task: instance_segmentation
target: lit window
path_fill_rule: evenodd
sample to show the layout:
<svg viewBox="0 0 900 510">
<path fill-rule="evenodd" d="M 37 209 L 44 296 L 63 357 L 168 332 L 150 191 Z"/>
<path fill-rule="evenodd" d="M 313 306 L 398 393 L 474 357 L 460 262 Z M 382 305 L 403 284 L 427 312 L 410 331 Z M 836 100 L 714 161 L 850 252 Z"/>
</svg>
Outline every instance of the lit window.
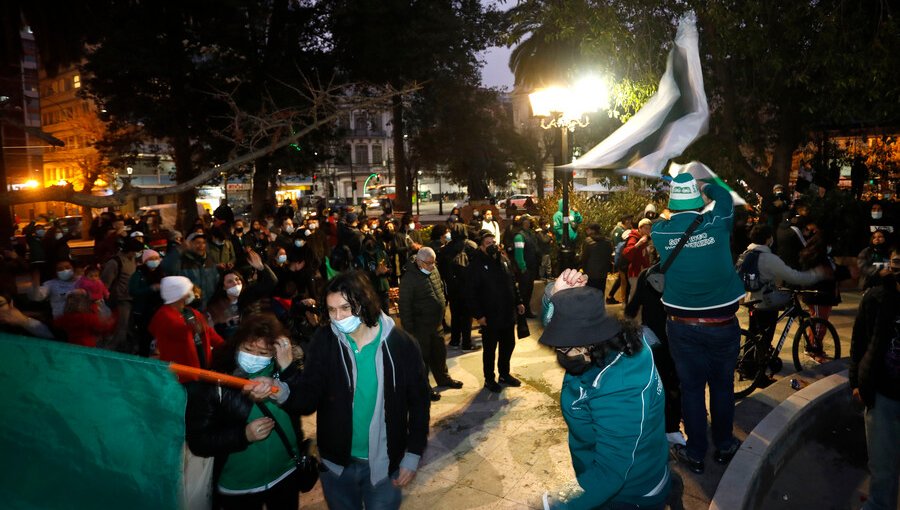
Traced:
<svg viewBox="0 0 900 510">
<path fill-rule="evenodd" d="M 81 85 L 80 80 L 80 75 L 74 75 L 73 80 L 73 87 L 77 89 L 78 87 L 79 89 Z"/>
</svg>

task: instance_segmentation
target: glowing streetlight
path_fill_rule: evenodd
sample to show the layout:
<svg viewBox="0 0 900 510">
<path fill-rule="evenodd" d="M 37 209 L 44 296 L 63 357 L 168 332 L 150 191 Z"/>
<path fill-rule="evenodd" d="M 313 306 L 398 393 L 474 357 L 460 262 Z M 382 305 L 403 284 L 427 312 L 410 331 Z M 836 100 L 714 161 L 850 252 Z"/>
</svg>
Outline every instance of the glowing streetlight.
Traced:
<svg viewBox="0 0 900 510">
<path fill-rule="evenodd" d="M 588 113 L 608 108 L 607 84 L 601 79 L 592 75 L 579 80 L 570 86 L 557 86 L 537 90 L 529 95 L 533 115 L 540 118 L 540 126 L 545 129 L 558 128 L 560 135 L 559 166 L 569 164 L 568 133 L 578 127 L 586 127 L 590 121 Z M 560 270 L 571 267 L 574 261 L 574 255 L 569 237 L 569 183 L 572 176 L 570 171 L 565 171 L 562 176 L 562 212 L 563 216 L 562 235 L 560 242 Z"/>
</svg>

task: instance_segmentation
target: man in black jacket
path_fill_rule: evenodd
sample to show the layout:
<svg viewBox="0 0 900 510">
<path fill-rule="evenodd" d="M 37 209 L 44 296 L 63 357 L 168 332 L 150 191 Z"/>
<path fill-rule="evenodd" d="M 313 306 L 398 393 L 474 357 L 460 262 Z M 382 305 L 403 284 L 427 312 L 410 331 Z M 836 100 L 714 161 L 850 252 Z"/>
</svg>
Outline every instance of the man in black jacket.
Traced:
<svg viewBox="0 0 900 510">
<path fill-rule="evenodd" d="M 289 412 L 316 413 L 318 447 L 324 469 L 320 476 L 326 501 L 330 508 L 361 508 L 364 500 L 367 508 L 390 509 L 400 508 L 401 488 L 413 481 L 428 438 L 430 404 L 426 376 L 421 354 L 414 339 L 394 325 L 393 320 L 381 311 L 380 302 L 367 276 L 360 271 L 346 271 L 335 277 L 326 288 L 326 302 L 330 325 L 319 329 L 311 343 L 299 384 L 293 389 L 274 381 L 281 389 L 276 396 L 290 392 L 282 406 Z M 250 394 L 257 399 L 270 396 L 269 384 L 254 386 Z"/>
<path fill-rule="evenodd" d="M 515 345 L 516 313 L 524 315 L 525 309 L 518 292 L 509 262 L 501 253 L 496 243 L 494 234 L 487 230 L 481 230 L 479 250 L 475 252 L 469 262 L 467 284 L 469 306 L 473 316 L 482 327 L 483 367 L 486 388 L 492 392 L 498 393 L 501 388 L 494 376 L 494 356 L 499 344 L 499 354 L 497 362 L 500 383 L 516 387 L 520 386 L 521 382 L 510 374 L 510 361 Z"/>
<path fill-rule="evenodd" d="M 591 224 L 586 229 L 587 237 L 582 247 L 582 254 L 580 262 L 580 266 L 584 272 L 588 277 L 588 281 L 587 285 L 599 289 L 605 293 L 607 276 L 612 268 L 613 254 L 614 249 L 607 238 L 602 233 L 599 224 Z"/>
<path fill-rule="evenodd" d="M 900 412 L 900 246 L 895 246 L 891 251 L 890 266 L 892 274 L 887 276 L 880 287 L 872 287 L 863 297 L 853 329 L 851 344 L 849 382 L 854 399 L 866 405 L 865 424 L 869 460 L 868 464 L 871 476 L 869 497 L 863 508 L 867 510 L 898 509 L 898 481 L 900 477 Z"/>
</svg>

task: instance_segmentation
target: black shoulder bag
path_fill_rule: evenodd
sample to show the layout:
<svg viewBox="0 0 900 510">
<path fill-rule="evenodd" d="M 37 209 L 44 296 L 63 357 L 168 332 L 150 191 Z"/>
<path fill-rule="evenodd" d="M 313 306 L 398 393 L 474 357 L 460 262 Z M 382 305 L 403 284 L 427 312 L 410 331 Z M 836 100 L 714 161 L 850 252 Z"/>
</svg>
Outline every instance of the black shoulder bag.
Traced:
<svg viewBox="0 0 900 510">
<path fill-rule="evenodd" d="M 300 446 L 301 454 L 294 450 L 286 434 L 272 414 L 262 403 L 256 403 L 263 415 L 273 420 L 274 424 L 274 430 L 278 435 L 289 455 L 294 461 L 296 465 L 296 484 L 299 491 L 305 493 L 310 491 L 315 485 L 318 480 L 319 476 L 318 460 L 310 452 L 312 439 L 305 439 Z"/>
<path fill-rule="evenodd" d="M 651 267 L 648 271 L 646 281 L 654 290 L 661 294 L 663 293 L 665 285 L 665 273 L 697 227 L 702 223 L 702 214 L 698 214 L 695 220 L 691 223 L 666 261 L 662 266 L 658 263 Z"/>
</svg>

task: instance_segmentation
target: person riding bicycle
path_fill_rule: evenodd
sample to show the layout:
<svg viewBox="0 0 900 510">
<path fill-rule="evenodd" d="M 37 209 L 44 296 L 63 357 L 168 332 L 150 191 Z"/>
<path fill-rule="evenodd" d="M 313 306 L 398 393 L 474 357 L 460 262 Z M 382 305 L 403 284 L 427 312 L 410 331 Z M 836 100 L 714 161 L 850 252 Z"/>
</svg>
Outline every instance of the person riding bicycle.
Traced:
<svg viewBox="0 0 900 510">
<path fill-rule="evenodd" d="M 759 301 L 751 315 L 749 328 L 751 335 L 762 331 L 767 342 L 771 342 L 774 332 L 774 326 L 780 309 L 784 308 L 791 300 L 791 292 L 778 289 L 785 284 L 804 287 L 812 285 L 824 279 L 825 275 L 820 267 L 804 271 L 798 271 L 789 266 L 777 255 L 770 250 L 774 241 L 773 228 L 765 224 L 757 224 L 750 232 L 751 243 L 738 260 L 738 266 L 750 251 L 760 251 L 758 262 L 759 277 L 762 283 L 761 290 L 749 293 L 749 301 Z"/>
</svg>

